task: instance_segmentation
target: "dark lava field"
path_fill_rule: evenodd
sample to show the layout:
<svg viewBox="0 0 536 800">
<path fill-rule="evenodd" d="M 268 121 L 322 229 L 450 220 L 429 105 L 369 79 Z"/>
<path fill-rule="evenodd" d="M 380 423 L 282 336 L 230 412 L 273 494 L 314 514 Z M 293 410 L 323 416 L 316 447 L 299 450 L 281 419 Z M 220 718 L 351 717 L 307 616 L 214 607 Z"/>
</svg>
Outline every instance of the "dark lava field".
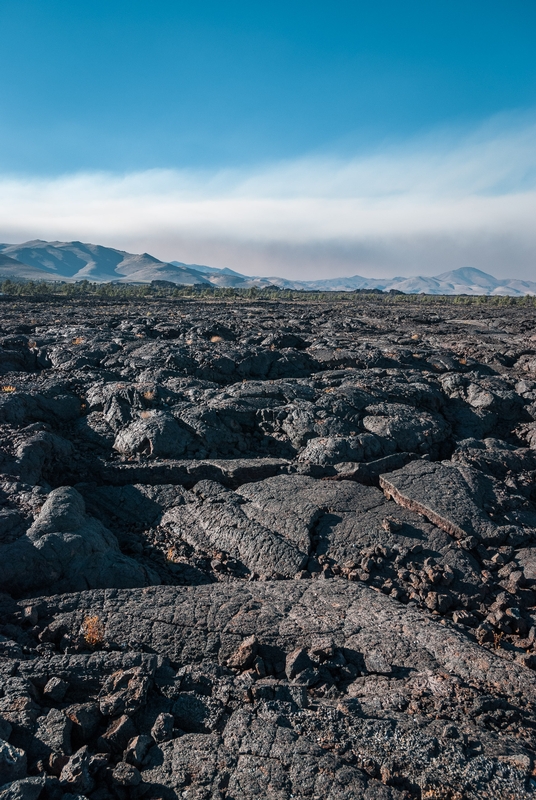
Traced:
<svg viewBox="0 0 536 800">
<path fill-rule="evenodd" d="M 0 298 L 0 800 L 167 799 L 208 800 L 491 800 L 536 798 L 536 306 L 441 303 L 352 296 L 336 302 L 207 301 L 182 299 L 119 301 Z"/>
</svg>

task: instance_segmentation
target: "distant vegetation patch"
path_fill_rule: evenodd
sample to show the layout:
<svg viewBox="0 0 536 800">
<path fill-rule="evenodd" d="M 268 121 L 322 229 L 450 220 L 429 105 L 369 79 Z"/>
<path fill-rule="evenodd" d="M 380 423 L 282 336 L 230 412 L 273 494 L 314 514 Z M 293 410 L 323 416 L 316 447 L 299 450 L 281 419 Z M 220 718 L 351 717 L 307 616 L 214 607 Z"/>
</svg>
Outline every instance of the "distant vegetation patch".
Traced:
<svg viewBox="0 0 536 800">
<path fill-rule="evenodd" d="M 203 284 L 186 286 L 164 281 L 154 281 L 150 284 L 95 283 L 86 280 L 72 283 L 5 279 L 0 281 L 0 292 L 6 297 L 59 298 L 96 298 L 116 300 L 138 300 L 142 298 L 181 298 L 227 300 L 236 299 L 258 301 L 326 302 L 341 301 L 349 303 L 366 300 L 379 301 L 391 304 L 407 303 L 483 305 L 496 306 L 536 306 L 536 297 L 527 295 L 522 297 L 479 295 L 450 295 L 406 294 L 396 291 L 382 292 L 378 290 L 360 290 L 340 292 L 280 289 L 276 287 L 262 288 L 253 287 L 248 289 L 208 286 Z"/>
</svg>

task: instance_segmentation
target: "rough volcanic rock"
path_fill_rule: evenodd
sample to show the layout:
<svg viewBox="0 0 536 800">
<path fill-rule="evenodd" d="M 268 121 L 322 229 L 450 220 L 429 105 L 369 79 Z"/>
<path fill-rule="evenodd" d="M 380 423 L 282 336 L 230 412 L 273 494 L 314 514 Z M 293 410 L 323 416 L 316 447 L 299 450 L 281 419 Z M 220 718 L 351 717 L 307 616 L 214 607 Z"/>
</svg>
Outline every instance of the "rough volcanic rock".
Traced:
<svg viewBox="0 0 536 800">
<path fill-rule="evenodd" d="M 457 539 L 474 536 L 485 542 L 493 542 L 500 538 L 497 529 L 484 509 L 485 504 L 490 510 L 493 499 L 493 487 L 483 474 L 470 468 L 444 463 L 415 461 L 392 473 L 380 477 L 380 484 L 386 495 L 402 506 L 421 514 Z"/>
<path fill-rule="evenodd" d="M 154 581 L 154 577 L 142 566 L 121 554 L 115 536 L 96 520 L 86 516 L 83 497 L 72 487 L 62 487 L 51 492 L 38 516 L 25 535 L 0 549 L 0 581 L 3 587 L 17 596 L 40 589 L 53 586 L 63 591 L 110 586 L 137 586 Z"/>
<path fill-rule="evenodd" d="M 177 458 L 183 454 L 191 437 L 188 432 L 179 426 L 171 414 L 158 411 L 142 411 L 142 418 L 119 430 L 113 446 L 119 453 L 130 454 L 141 453 L 149 456 L 169 458 Z"/>
<path fill-rule="evenodd" d="M 536 621 L 536 405 L 534 307 L 525 302 L 504 306 L 500 297 L 481 304 L 399 296 L 350 294 L 335 300 L 194 299 L 173 296 L 172 288 L 156 289 L 163 297 L 104 299 L 0 296 L 0 759 L 0 799 L 177 800 L 288 800 L 355 800 L 527 800 L 536 796 Z"/>
<path fill-rule="evenodd" d="M 251 517 L 243 507 L 240 496 L 226 490 L 218 482 L 202 481 L 196 485 L 196 490 L 190 501 L 167 512 L 162 519 L 162 524 L 168 527 L 190 545 L 203 550 L 223 550 L 239 561 L 250 571 L 265 575 L 276 574 L 290 578 L 306 564 L 309 549 L 308 542 L 302 537 L 288 536 L 286 530 Z"/>
<path fill-rule="evenodd" d="M 525 797 L 524 771 L 530 762 L 526 747 L 532 739 L 531 716 L 536 698 L 536 679 L 524 666 L 483 649 L 459 630 L 358 583 L 335 579 L 313 583 L 298 581 L 190 588 L 154 587 L 149 589 L 96 591 L 38 601 L 38 613 L 45 621 L 51 613 L 67 630 L 76 631 L 87 616 L 98 615 L 104 625 L 106 641 L 157 650 L 171 666 L 154 672 L 155 690 L 181 701 L 170 706 L 180 728 L 198 716 L 208 721 L 214 702 L 223 710 L 202 733 L 191 733 L 150 749 L 140 771 L 144 782 L 183 791 L 195 772 L 194 786 L 223 779 L 241 790 L 246 798 L 261 790 L 280 798 L 303 782 L 301 797 L 313 796 L 329 762 L 327 790 L 334 796 L 399 797 L 370 779 L 371 771 L 379 776 L 388 769 L 393 788 L 409 776 L 423 792 L 437 786 L 439 773 L 444 790 L 462 790 L 469 797 L 485 796 L 485 779 L 498 797 L 511 790 Z M 252 662 L 231 657 L 244 642 L 245 634 L 255 637 L 256 646 L 250 657 L 264 661 L 266 678 L 247 667 Z M 528 738 L 521 743 L 491 721 L 517 718 Z M 344 768 L 351 791 L 345 795 L 336 777 Z M 184 667 L 174 671 L 183 663 L 198 664 L 193 684 Z M 280 787 L 271 786 L 267 776 L 279 774 Z M 331 736 L 339 743 L 334 751 L 324 749 Z M 246 709 L 239 703 L 244 691 L 250 696 Z M 479 741 L 475 751 L 466 743 Z M 300 768 L 299 753 L 307 760 Z M 221 764 L 217 775 L 213 764 Z"/>
</svg>

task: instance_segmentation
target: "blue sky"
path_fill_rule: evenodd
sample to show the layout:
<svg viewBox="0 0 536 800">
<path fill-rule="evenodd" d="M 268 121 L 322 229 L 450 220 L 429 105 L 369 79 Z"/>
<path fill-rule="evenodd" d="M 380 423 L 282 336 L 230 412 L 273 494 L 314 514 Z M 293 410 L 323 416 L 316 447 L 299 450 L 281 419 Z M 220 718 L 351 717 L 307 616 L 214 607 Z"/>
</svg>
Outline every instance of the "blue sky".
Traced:
<svg viewBox="0 0 536 800">
<path fill-rule="evenodd" d="M 223 2 L 0 0 L 2 51 L 0 67 L 0 240 L 14 241 L 30 237 L 91 239 L 120 247 L 147 250 L 162 258 L 204 262 L 265 274 L 306 275 L 428 273 L 470 264 L 496 273 L 536 277 L 534 240 L 531 234 L 536 182 L 536 5 L 532 0 L 501 2 L 442 0 L 391 2 Z"/>
</svg>

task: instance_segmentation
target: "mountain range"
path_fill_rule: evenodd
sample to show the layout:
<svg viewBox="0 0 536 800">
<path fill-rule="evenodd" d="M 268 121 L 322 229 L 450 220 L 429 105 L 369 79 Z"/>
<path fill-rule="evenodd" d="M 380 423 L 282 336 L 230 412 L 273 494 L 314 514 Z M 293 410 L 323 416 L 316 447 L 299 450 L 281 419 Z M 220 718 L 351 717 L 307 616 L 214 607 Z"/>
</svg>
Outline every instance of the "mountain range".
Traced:
<svg viewBox="0 0 536 800">
<path fill-rule="evenodd" d="M 516 296 L 536 295 L 536 282 L 517 279 L 499 279 L 478 269 L 465 267 L 442 273 L 434 277 L 420 276 L 380 279 L 357 276 L 308 281 L 297 281 L 276 277 L 256 277 L 244 275 L 227 268 L 219 268 L 176 261 L 164 262 L 147 253 L 133 254 L 104 246 L 79 242 L 52 242 L 35 240 L 19 244 L 0 244 L 0 277 L 18 279 L 73 282 L 86 279 L 93 282 L 148 283 L 154 280 L 163 280 L 182 285 L 200 285 L 237 288 L 260 288 L 277 287 L 283 289 L 333 291 L 353 291 L 361 289 L 394 290 L 410 294 L 424 293 L 431 294 L 505 295 Z"/>
</svg>

